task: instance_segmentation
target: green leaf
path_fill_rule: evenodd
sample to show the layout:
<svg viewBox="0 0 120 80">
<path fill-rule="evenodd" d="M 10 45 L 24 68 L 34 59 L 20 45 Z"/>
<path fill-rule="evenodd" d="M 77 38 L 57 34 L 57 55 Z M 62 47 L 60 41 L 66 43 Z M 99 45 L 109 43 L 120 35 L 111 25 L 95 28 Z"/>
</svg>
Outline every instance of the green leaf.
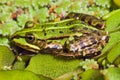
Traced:
<svg viewBox="0 0 120 80">
<path fill-rule="evenodd" d="M 120 80 L 120 68 L 109 68 L 107 69 L 102 71 L 102 72 L 104 75 L 104 80 Z"/>
<path fill-rule="evenodd" d="M 61 13 L 67 11 L 69 6 L 71 2 L 68 0 L 64 0 L 66 1 L 62 1 L 60 4 L 59 2 L 60 6 L 59 7 L 54 10 L 59 14 L 63 14 Z"/>
<path fill-rule="evenodd" d="M 113 0 L 114 3 L 119 7 L 120 7 L 120 0 Z"/>
<path fill-rule="evenodd" d="M 0 21 L 4 22 L 8 20 L 10 20 L 10 13 L 6 12 L 4 12 L 0 14 Z"/>
<path fill-rule="evenodd" d="M 42 23 L 48 20 L 47 18 L 49 15 L 48 9 L 46 8 L 42 8 L 35 10 L 35 11 L 31 9 L 30 12 L 34 19 L 40 21 L 40 23 Z"/>
<path fill-rule="evenodd" d="M 14 70 L 24 70 L 25 68 L 25 62 L 21 61 L 17 61 L 13 64 L 15 65 L 11 68 Z"/>
<path fill-rule="evenodd" d="M 78 80 L 78 76 L 76 76 L 84 71 L 80 68 L 77 69 L 77 70 L 70 72 L 58 77 L 59 78 L 54 79 L 57 80 Z"/>
<path fill-rule="evenodd" d="M 43 80 L 41 79 L 33 73 L 29 71 L 22 71 L 18 70 L 14 70 L 12 71 L 0 71 L 0 79 L 3 80 Z"/>
<path fill-rule="evenodd" d="M 12 52 L 8 47 L 4 46 L 0 46 L 0 70 L 7 69 L 11 69 L 12 64 L 15 58 L 14 54 Z"/>
<path fill-rule="evenodd" d="M 110 32 L 111 31 L 115 30 L 116 28 L 120 26 L 120 9 L 116 10 L 112 12 L 105 16 L 107 16 L 106 27 L 106 29 L 105 30 Z"/>
<path fill-rule="evenodd" d="M 21 28 L 24 28 L 25 23 L 28 21 L 32 21 L 33 16 L 29 14 L 22 14 L 18 16 L 17 21 L 18 19 L 18 24 L 23 27 Z"/>
<path fill-rule="evenodd" d="M 7 22 L 2 24 L 0 27 L 0 31 L 3 36 L 6 36 L 7 34 L 7 36 L 12 34 L 18 30 L 19 30 L 19 28 L 16 22 L 12 20 L 11 20 Z"/>
<path fill-rule="evenodd" d="M 27 0 L 21 1 L 23 0 L 19 0 L 15 1 L 15 4 L 14 5 L 23 7 L 27 7 L 31 5 L 32 3 L 32 1 Z"/>
<path fill-rule="evenodd" d="M 88 14 L 96 16 L 101 16 L 99 17 L 103 16 L 103 15 L 108 13 L 109 11 L 110 6 L 111 4 L 110 5 L 111 0 L 77 0 L 72 2 L 71 0 L 71 3 L 69 7 L 69 10 L 67 11 L 72 12 L 76 12 Z"/>
<path fill-rule="evenodd" d="M 111 0 L 96 0 L 96 4 L 101 6 L 104 7 L 108 7 L 109 9 L 111 2 Z"/>
<path fill-rule="evenodd" d="M 33 0 L 32 2 L 34 3 L 31 3 L 35 6 L 39 6 L 37 5 L 43 6 L 48 4 L 53 0 Z"/>
<path fill-rule="evenodd" d="M 82 73 L 81 78 L 83 80 L 104 80 L 103 75 L 99 72 L 101 71 L 97 70 L 90 69 Z"/>
<path fill-rule="evenodd" d="M 47 55 L 43 54 L 45 55 L 41 54 L 39 54 L 31 58 L 30 62 L 27 68 L 25 69 L 28 70 L 29 70 L 37 74 L 42 74 L 40 75 L 46 76 L 52 78 L 56 78 L 68 72 L 70 72 L 76 69 L 79 65 L 80 60 L 70 60 L 64 59 L 66 60 L 62 59 L 57 58 L 59 57 L 54 57 L 53 55 L 49 55 L 45 54 Z"/>
<path fill-rule="evenodd" d="M 87 1 L 83 2 L 85 1 L 76 1 L 72 3 L 68 10 L 68 11 L 73 12 L 82 12 L 82 13 L 86 11 L 87 10 L 86 5 L 87 7 L 86 2 Z"/>
<path fill-rule="evenodd" d="M 115 59 L 114 64 L 117 65 L 120 69 L 120 55 Z"/>
<path fill-rule="evenodd" d="M 0 45 L 4 45 L 8 46 L 9 41 L 8 40 L 8 39 L 4 37 L 0 37 Z"/>
<path fill-rule="evenodd" d="M 116 46 L 115 44 L 113 47 L 109 52 L 107 56 L 108 61 L 111 63 L 113 63 L 116 58 L 120 55 L 120 40 L 117 44 L 116 42 Z"/>
</svg>

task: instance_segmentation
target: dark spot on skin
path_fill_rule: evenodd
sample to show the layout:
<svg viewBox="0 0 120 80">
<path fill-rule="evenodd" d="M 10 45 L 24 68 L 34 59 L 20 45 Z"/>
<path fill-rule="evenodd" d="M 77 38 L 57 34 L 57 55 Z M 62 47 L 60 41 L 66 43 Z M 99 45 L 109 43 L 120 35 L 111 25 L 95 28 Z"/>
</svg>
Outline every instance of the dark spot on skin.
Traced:
<svg viewBox="0 0 120 80">
<path fill-rule="evenodd" d="M 95 40 L 95 37 L 93 36 L 90 37 L 91 40 Z"/>
<path fill-rule="evenodd" d="M 55 27 L 58 27 L 58 24 L 55 24 Z"/>
<path fill-rule="evenodd" d="M 101 36 L 100 32 L 96 30 L 92 31 L 99 36 Z"/>
<path fill-rule="evenodd" d="M 92 18 L 91 17 L 88 21 L 88 23 L 90 26 L 92 22 Z"/>
<path fill-rule="evenodd" d="M 92 33 L 94 30 L 90 28 L 89 29 Z"/>
<path fill-rule="evenodd" d="M 97 34 L 99 37 L 101 35 L 99 31 L 95 30 L 93 30 L 93 33 Z"/>
<path fill-rule="evenodd" d="M 49 9 L 51 6 L 52 5 L 48 4 L 45 6 Z"/>
<path fill-rule="evenodd" d="M 75 17 L 77 13 L 71 12 L 71 14 L 70 12 L 66 18 L 74 18 Z"/>
<path fill-rule="evenodd" d="M 44 32 L 44 36 L 48 35 L 46 34 L 48 33 Z"/>
<path fill-rule="evenodd" d="M 65 24 L 68 26 L 72 24 L 70 21 L 69 23 Z"/>
<path fill-rule="evenodd" d="M 55 30 L 52 30 L 52 32 L 55 32 Z"/>
<path fill-rule="evenodd" d="M 76 20 L 78 16 L 79 17 L 80 14 L 76 14 L 73 16 Z"/>
<path fill-rule="evenodd" d="M 95 26 L 98 28 L 102 28 L 103 24 L 101 23 L 97 23 Z"/>
<path fill-rule="evenodd" d="M 101 51 L 99 51 L 98 50 L 97 55 L 101 54 Z"/>
<path fill-rule="evenodd" d="M 95 30 L 92 32 L 96 33 L 99 31 Z"/>
<path fill-rule="evenodd" d="M 88 30 L 88 28 L 86 27 L 82 28 L 85 30 Z"/>
<path fill-rule="evenodd" d="M 85 21 L 86 17 L 86 15 L 82 15 L 81 18 L 82 21 Z"/>
<path fill-rule="evenodd" d="M 74 27 L 70 28 L 68 29 L 70 30 L 74 30 Z"/>
<path fill-rule="evenodd" d="M 91 40 L 92 44 L 96 44 L 98 42 L 95 40 Z"/>
<path fill-rule="evenodd" d="M 82 49 L 86 48 L 85 47 L 84 43 L 83 45 L 84 42 L 80 42 L 79 45 L 81 48 Z"/>
<path fill-rule="evenodd" d="M 63 33 L 63 31 L 59 31 L 59 33 Z"/>
<path fill-rule="evenodd" d="M 89 53 L 93 53 L 94 51 L 94 49 L 89 47 L 88 49 Z"/>
<path fill-rule="evenodd" d="M 93 53 L 94 54 L 90 56 L 93 57 L 101 54 L 101 51 L 97 51 L 99 52 Z"/>
<path fill-rule="evenodd" d="M 96 33 L 98 34 L 96 35 L 101 36 L 99 32 Z"/>
</svg>

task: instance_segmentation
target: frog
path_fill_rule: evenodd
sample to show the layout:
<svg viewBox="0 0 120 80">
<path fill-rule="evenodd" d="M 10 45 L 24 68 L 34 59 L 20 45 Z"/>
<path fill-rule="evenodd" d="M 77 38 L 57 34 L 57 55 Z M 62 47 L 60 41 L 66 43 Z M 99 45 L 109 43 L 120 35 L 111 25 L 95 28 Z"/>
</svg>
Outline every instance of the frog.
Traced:
<svg viewBox="0 0 120 80">
<path fill-rule="evenodd" d="M 29 21 L 25 24 L 25 28 L 21 30 L 14 33 L 11 37 L 11 41 L 16 45 L 26 50 L 36 53 L 46 53 L 64 57 L 80 58 L 84 57 L 88 58 L 100 55 L 102 50 L 108 42 L 109 40 L 109 36 L 108 32 L 103 30 L 105 27 L 105 21 L 102 20 L 97 18 L 94 16 L 86 14 L 80 13 L 70 12 L 63 20 L 56 22 L 49 22 L 41 24 L 34 24 L 33 22 Z M 91 26 L 86 26 L 89 25 Z"/>
</svg>

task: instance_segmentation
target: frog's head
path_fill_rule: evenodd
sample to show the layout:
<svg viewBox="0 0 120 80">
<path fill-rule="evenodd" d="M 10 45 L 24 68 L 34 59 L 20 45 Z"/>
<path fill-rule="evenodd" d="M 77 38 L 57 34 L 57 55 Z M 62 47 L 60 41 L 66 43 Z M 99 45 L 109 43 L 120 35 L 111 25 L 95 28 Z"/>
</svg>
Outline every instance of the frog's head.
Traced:
<svg viewBox="0 0 120 80">
<path fill-rule="evenodd" d="M 37 44 L 36 41 L 38 38 L 36 30 L 37 31 L 41 31 L 41 29 L 29 28 L 27 28 L 16 32 L 10 37 L 11 41 L 15 43 L 15 45 L 16 45 L 26 50 L 27 50 L 37 53 L 40 51 L 40 47 L 37 45 L 35 44 Z M 39 43 L 40 45 L 40 41 L 39 39 Z"/>
</svg>

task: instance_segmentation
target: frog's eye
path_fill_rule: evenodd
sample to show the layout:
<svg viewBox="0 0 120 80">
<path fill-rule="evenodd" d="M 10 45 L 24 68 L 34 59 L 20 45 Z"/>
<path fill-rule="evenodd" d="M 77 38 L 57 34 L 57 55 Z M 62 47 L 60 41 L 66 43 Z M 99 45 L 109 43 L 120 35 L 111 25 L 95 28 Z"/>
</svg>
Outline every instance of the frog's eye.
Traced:
<svg viewBox="0 0 120 80">
<path fill-rule="evenodd" d="M 25 25 L 25 28 L 30 28 L 34 27 L 34 23 L 31 21 L 27 21 Z"/>
<path fill-rule="evenodd" d="M 34 43 L 35 41 L 36 40 L 34 35 L 30 33 L 26 33 L 26 37 L 25 38 L 28 43 Z"/>
</svg>

